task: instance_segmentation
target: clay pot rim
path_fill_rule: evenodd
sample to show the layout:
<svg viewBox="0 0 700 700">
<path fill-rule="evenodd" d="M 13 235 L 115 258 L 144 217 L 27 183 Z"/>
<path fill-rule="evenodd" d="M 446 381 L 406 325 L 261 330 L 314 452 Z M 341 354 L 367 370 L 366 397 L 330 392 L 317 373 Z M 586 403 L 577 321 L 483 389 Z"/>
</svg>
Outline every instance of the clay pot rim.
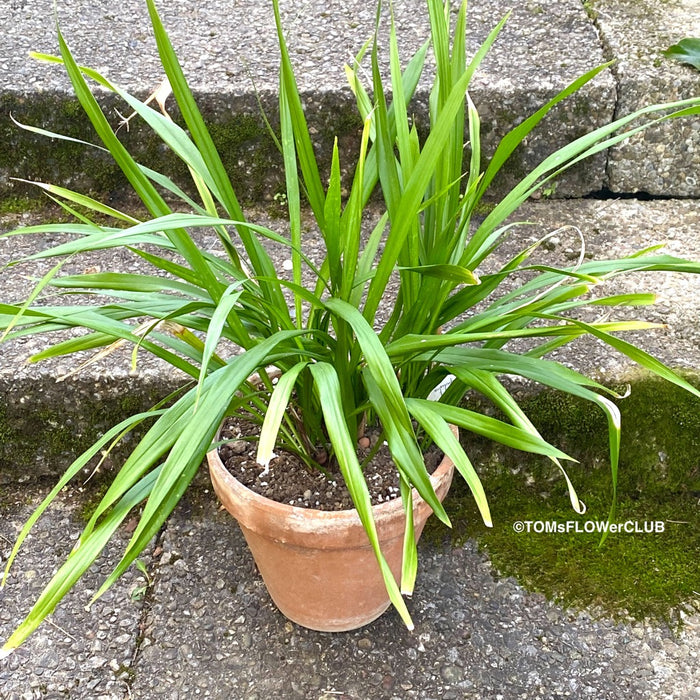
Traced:
<svg viewBox="0 0 700 700">
<path fill-rule="evenodd" d="M 212 482 L 223 481 L 242 507 L 255 504 L 255 508 L 298 523 L 307 522 L 312 518 L 316 522 L 324 520 L 326 527 L 344 527 L 350 524 L 361 524 L 356 508 L 333 511 L 302 507 L 276 501 L 261 495 L 250 489 L 233 476 L 224 465 L 218 454 L 218 448 L 214 448 L 206 455 L 212 477 Z M 403 511 L 403 504 L 400 496 L 371 507 L 376 524 L 396 516 L 398 511 Z M 448 456 L 444 455 L 439 465 L 429 477 L 435 492 L 446 480 L 451 481 L 454 465 Z M 413 487 L 413 508 L 421 505 L 430 508 Z M 449 426 L 454 434 L 458 436 L 457 426 Z"/>
</svg>

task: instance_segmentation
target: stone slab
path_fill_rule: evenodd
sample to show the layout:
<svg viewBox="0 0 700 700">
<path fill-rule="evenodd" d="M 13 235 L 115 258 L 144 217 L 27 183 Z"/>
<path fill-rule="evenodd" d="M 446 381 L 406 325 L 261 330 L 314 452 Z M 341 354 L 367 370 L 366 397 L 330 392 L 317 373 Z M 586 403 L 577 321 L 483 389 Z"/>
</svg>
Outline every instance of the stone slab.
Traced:
<svg viewBox="0 0 700 700">
<path fill-rule="evenodd" d="M 662 51 L 686 37 L 700 37 L 700 2 L 696 0 L 669 0 L 661 3 L 650 0 L 593 0 L 589 3 L 608 55 L 617 60 L 613 69 L 618 85 L 619 97 L 615 116 L 622 116 L 649 104 L 682 100 L 700 95 L 700 70 L 664 57 Z M 682 197 L 698 197 L 700 193 L 700 114 L 688 119 L 666 123 L 653 128 L 612 149 L 608 165 L 609 185 L 614 192 L 645 192 L 655 195 Z"/>
<path fill-rule="evenodd" d="M 213 2 L 204 5 L 175 0 L 162 5 L 163 18 L 242 198 L 265 200 L 284 190 L 279 159 L 260 118 L 256 92 L 275 123 L 278 56 L 271 9 L 267 3 Z M 15 128 L 9 117 L 90 141 L 95 139 L 70 94 L 69 85 L 60 67 L 39 65 L 27 58 L 28 51 L 57 52 L 52 0 L 14 0 L 0 7 L 0 23 L 6 30 L 0 72 L 0 195 L 26 193 L 26 186 L 9 180 L 10 176 L 86 187 L 105 193 L 118 191 L 124 184 L 106 158 L 67 142 L 49 142 Z M 492 152 L 498 138 L 578 76 L 604 61 L 600 41 L 579 0 L 535 0 L 515 6 L 509 22 L 475 79 L 471 95 L 482 116 L 484 150 Z M 321 161 L 327 162 L 336 134 L 348 170 L 358 145 L 358 119 L 343 69 L 373 32 L 375 7 L 359 1 L 311 0 L 301 6 L 282 0 L 283 20 Z M 144 98 L 160 84 L 162 77 L 143 0 L 124 0 L 117 10 L 110 1 L 63 0 L 57 8 L 62 30 L 80 62 L 107 72 L 108 77 Z M 615 104 L 614 78 L 606 73 L 558 108 L 513 158 L 499 188 L 507 187 L 556 147 L 611 119 Z M 400 0 L 392 4 L 404 60 L 428 37 L 427 11 L 422 0 Z M 574 197 L 604 187 L 606 159 L 601 155 L 559 179 L 556 193 Z M 473 51 L 513 4 L 503 0 L 476 0 L 470 4 L 469 51 Z M 120 138 L 148 164 L 177 169 L 175 162 L 137 124 L 120 130 Z M 425 124 L 427 97 L 425 82 L 419 89 L 413 110 L 418 124 Z M 120 122 L 114 101 L 103 101 L 115 128 Z"/>
</svg>

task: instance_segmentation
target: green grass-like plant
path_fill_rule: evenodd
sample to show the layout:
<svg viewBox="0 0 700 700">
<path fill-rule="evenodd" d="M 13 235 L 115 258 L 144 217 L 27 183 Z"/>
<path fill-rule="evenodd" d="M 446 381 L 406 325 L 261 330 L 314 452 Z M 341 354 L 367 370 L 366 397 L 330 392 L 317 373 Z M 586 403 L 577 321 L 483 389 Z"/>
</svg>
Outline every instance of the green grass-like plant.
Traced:
<svg viewBox="0 0 700 700">
<path fill-rule="evenodd" d="M 517 375 L 592 402 L 608 417 L 611 483 L 616 484 L 620 434 L 619 414 L 606 387 L 545 357 L 548 353 L 584 335 L 593 335 L 660 376 L 698 395 L 697 390 L 655 359 L 613 333 L 655 327 L 643 321 L 583 322 L 575 313 L 586 305 L 645 305 L 649 294 L 590 295 L 617 275 L 654 270 L 700 273 L 699 264 L 649 251 L 621 259 L 583 262 L 564 268 L 531 264 L 530 258 L 539 245 L 530 246 L 496 270 L 482 273 L 512 227 L 506 221 L 524 201 L 571 166 L 654 124 L 700 112 L 700 98 L 647 107 L 577 139 L 544 159 L 481 219 L 475 215 L 506 160 L 551 109 L 597 76 L 606 66 L 589 71 L 504 136 L 484 168 L 478 113 L 468 94 L 471 78 L 505 23 L 500 21 L 470 61 L 466 53 L 466 4 L 462 4 L 451 28 L 449 5 L 427 0 L 432 37 L 402 68 L 394 27 L 389 32 L 390 92 L 380 71 L 378 36 L 369 41 L 347 73 L 364 126 L 349 194 L 343 196 L 339 150 L 335 145 L 328 179 L 321 177 L 283 33 L 277 1 L 272 0 L 280 46 L 279 141 L 285 167 L 289 237 L 247 221 L 152 0 L 147 1 L 158 50 L 184 125 L 173 122 L 166 112 L 138 100 L 94 70 L 77 65 L 59 29 L 60 57 L 37 56 L 64 65 L 84 112 L 150 215 L 143 220 L 64 187 L 39 185 L 77 217 L 75 223 L 26 227 L 5 235 L 65 232 L 73 238 L 28 257 L 59 259 L 23 305 L 0 304 L 0 323 L 6 339 L 70 329 L 89 331 L 55 343 L 32 357 L 33 361 L 126 343 L 153 354 L 192 378 L 192 386 L 169 402 L 120 422 L 73 463 L 23 528 L 8 563 L 8 570 L 31 527 L 61 489 L 91 458 L 138 425 L 151 423 L 95 509 L 77 545 L 3 648 L 7 652 L 24 642 L 89 567 L 127 517 L 140 508 L 139 522 L 119 562 L 93 597 L 97 598 L 132 564 L 161 527 L 195 475 L 225 415 L 244 415 L 261 427 L 257 461 L 264 466 L 278 449 L 289 450 L 313 468 L 319 446 L 337 461 L 377 558 L 392 602 L 408 626 L 413 626 L 402 595 L 413 591 L 418 559 L 409 504 L 414 487 L 444 523 L 450 522 L 429 481 L 419 447 L 430 440 L 451 457 L 471 491 L 485 524 L 492 523 L 486 496 L 474 467 L 448 426 L 453 424 L 502 444 L 549 457 L 561 470 L 574 511 L 584 509 L 560 462 L 569 457 L 543 438 L 500 380 L 503 375 Z M 378 423 L 400 474 L 401 496 L 407 512 L 401 582 L 396 582 L 381 553 L 356 444 L 364 424 Z M 189 168 L 197 195 L 188 195 L 168 177 L 138 164 L 122 145 L 90 89 L 88 79 L 119 96 Z M 125 248 L 153 267 L 153 274 L 107 272 L 61 276 L 62 262 L 87 251 Z M 409 117 L 409 104 L 421 77 L 429 49 L 436 65 L 430 97 L 430 132 L 422 143 Z M 305 253 L 301 200 L 307 202 L 325 243 L 324 260 L 315 265 Z M 292 261 L 292 281 L 280 280 L 261 240 L 286 248 Z M 470 389 L 488 398 L 506 416 L 503 421 L 459 405 Z M 374 192 L 380 190 L 385 212 L 367 239 L 362 236 L 363 215 Z M 219 257 L 198 246 L 192 232 L 204 227 L 214 229 L 226 255 Z M 79 305 L 34 303 L 46 289 L 88 296 Z M 531 278 L 513 291 L 504 291 L 504 282 L 526 271 Z M 363 86 L 359 66 L 364 56 L 371 63 L 371 86 Z M 216 352 L 224 339 L 242 350 L 225 359 Z M 527 351 L 512 350 L 513 340 L 531 339 Z M 266 374 L 270 366 L 280 371 L 276 385 Z M 398 295 L 388 291 L 393 276 L 398 277 Z M 378 310 L 390 311 L 380 323 Z M 304 272 L 314 281 L 303 286 Z"/>
</svg>

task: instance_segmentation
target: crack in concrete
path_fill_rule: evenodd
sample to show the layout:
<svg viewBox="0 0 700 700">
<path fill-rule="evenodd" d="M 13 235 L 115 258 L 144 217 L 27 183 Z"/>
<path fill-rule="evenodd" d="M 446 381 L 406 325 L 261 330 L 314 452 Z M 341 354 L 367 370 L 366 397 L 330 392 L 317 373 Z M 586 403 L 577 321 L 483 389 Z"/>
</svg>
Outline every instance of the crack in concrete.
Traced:
<svg viewBox="0 0 700 700">
<path fill-rule="evenodd" d="M 619 119 L 621 100 L 621 78 L 618 69 L 617 60 L 612 47 L 606 36 L 604 31 L 598 19 L 599 13 L 595 8 L 595 4 L 594 0 L 582 0 L 582 6 L 592 25 L 598 37 L 599 45 L 605 61 L 611 63 L 609 69 L 614 81 L 615 101 L 613 112 L 613 120 Z M 601 192 L 609 191 L 609 187 L 611 180 L 611 166 L 610 147 L 605 152 L 605 164 L 604 168 L 605 176 L 604 185 Z M 587 198 L 595 194 L 591 193 Z"/>
<path fill-rule="evenodd" d="M 135 641 L 134 650 L 128 666 L 123 670 L 128 673 L 128 678 L 123 681 L 126 688 L 127 697 L 132 698 L 132 687 L 136 679 L 137 673 L 136 667 L 140 659 L 152 605 L 156 598 L 156 586 L 160 565 L 160 555 L 162 551 L 162 544 L 169 524 L 167 519 L 154 539 L 152 550 L 150 555 L 152 571 L 147 573 L 146 588 L 142 600 L 142 604 L 137 626 L 137 635 Z"/>
</svg>

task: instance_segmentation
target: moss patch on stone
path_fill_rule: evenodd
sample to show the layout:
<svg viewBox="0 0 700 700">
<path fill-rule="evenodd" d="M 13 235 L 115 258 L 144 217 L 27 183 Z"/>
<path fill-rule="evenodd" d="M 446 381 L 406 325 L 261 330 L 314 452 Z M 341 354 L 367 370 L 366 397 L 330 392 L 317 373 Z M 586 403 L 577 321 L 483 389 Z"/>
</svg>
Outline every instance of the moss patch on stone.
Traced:
<svg viewBox="0 0 700 700">
<path fill-rule="evenodd" d="M 166 387 L 152 386 L 129 392 L 128 388 L 106 393 L 100 402 L 81 400 L 86 394 L 86 386 L 76 391 L 77 400 L 64 403 L 59 400 L 37 400 L 33 393 L 28 399 L 34 407 L 31 411 L 21 410 L 16 404 L 17 395 L 12 391 L 0 397 L 0 483 L 37 483 L 45 481 L 53 484 L 60 473 L 88 448 L 107 430 L 128 416 L 149 409 L 168 391 Z M 134 429 L 103 461 L 99 470 L 90 480 L 91 487 L 100 488 L 103 481 L 109 481 L 135 442 L 135 436 L 141 435 L 150 422 Z M 100 458 L 99 454 L 92 458 L 75 479 L 81 482 L 91 475 Z M 37 390 L 38 395 L 48 394 L 51 389 L 44 386 Z"/>
<path fill-rule="evenodd" d="M 617 506 L 613 521 L 632 531 L 611 533 L 600 547 L 601 534 L 584 530 L 603 526 L 608 518 L 612 497 L 607 445 L 606 419 L 599 410 L 580 400 L 549 391 L 520 402 L 544 436 L 580 462 L 565 467 L 588 511 L 582 516 L 572 510 L 563 477 L 547 460 L 500 448 L 496 449 L 482 441 L 464 438 L 488 496 L 494 522 L 492 530 L 483 525 L 468 489 L 458 477 L 446 505 L 454 526 L 452 536 L 455 543 L 474 536 L 501 575 L 514 576 L 524 587 L 539 592 L 567 607 L 586 608 L 619 619 L 648 619 L 677 626 L 683 611 L 700 610 L 700 400 L 683 390 L 658 379 L 648 377 L 634 382 L 630 396 L 618 401 L 623 427 Z M 542 523 L 556 523 L 564 532 L 546 532 Z M 700 386 L 697 375 L 690 378 L 691 383 Z"/>
<path fill-rule="evenodd" d="M 0 198 L 0 216 L 5 216 L 9 214 L 20 214 L 38 209 L 43 202 L 38 202 L 37 199 L 24 195 L 16 195 Z"/>
<path fill-rule="evenodd" d="M 22 204 L 22 210 L 44 200 L 42 192 L 31 185 L 11 178 L 49 182 L 82 192 L 108 203 L 118 200 L 129 191 L 128 183 L 118 167 L 107 153 L 71 141 L 52 139 L 26 131 L 9 121 L 0 125 L 0 139 L 8 146 L 0 155 L 0 174 L 7 175 L 0 183 L 0 199 Z M 258 104 L 246 98 L 233 109 L 217 95 L 197 96 L 208 127 L 241 203 L 268 201 L 284 186 L 281 157 L 260 113 Z M 19 122 L 77 139 L 95 143 L 98 139 L 76 100 L 63 94 L 48 93 L 28 100 L 23 96 L 0 96 L 0 113 L 12 113 Z M 315 110 L 310 108 L 312 129 L 317 134 L 315 145 L 321 169 L 325 173 L 330 163 L 334 137 L 338 136 L 344 168 L 355 169 L 353 159 L 359 144 L 361 125 L 351 97 L 331 95 Z M 119 139 L 137 161 L 167 175 L 187 191 L 193 190 L 187 166 L 143 124 L 134 119 L 127 128 L 118 129 Z M 113 95 L 99 97 L 100 105 L 116 129 L 115 108 L 124 109 Z M 268 97 L 263 105 L 272 123 L 276 125 L 276 100 Z M 182 124 L 178 109 L 173 106 L 172 117 Z"/>
</svg>

